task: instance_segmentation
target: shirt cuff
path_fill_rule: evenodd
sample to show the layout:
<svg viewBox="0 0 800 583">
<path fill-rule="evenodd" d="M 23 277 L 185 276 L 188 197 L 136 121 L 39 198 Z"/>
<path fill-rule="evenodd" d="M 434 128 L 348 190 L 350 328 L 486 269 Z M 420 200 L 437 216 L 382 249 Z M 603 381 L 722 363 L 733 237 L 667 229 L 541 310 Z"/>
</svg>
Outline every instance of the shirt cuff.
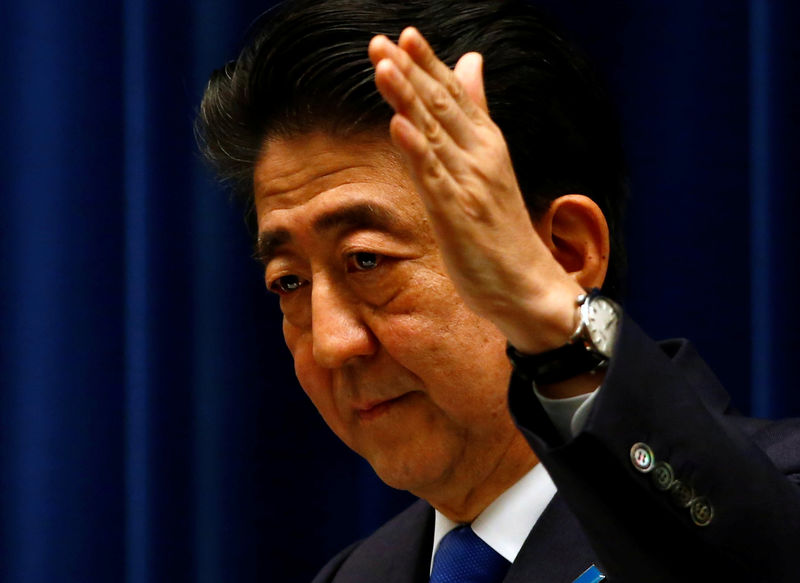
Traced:
<svg viewBox="0 0 800 583">
<path fill-rule="evenodd" d="M 568 440 L 576 436 L 582 429 L 585 424 L 592 407 L 593 402 L 600 388 L 599 387 L 590 393 L 559 399 L 546 398 L 537 391 L 536 386 L 532 383 L 533 392 L 563 440 Z"/>
</svg>

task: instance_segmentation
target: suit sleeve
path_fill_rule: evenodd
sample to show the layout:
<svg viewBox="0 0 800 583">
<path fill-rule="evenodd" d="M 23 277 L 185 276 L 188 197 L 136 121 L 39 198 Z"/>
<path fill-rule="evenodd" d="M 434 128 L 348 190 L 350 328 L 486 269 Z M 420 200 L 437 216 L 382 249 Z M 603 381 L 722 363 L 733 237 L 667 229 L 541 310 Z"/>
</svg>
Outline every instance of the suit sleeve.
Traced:
<svg viewBox="0 0 800 583">
<path fill-rule="evenodd" d="M 796 581 L 800 570 L 800 423 L 796 421 L 770 422 L 743 418 L 731 412 L 727 396 L 714 376 L 686 341 L 659 345 L 646 337 L 630 319 L 624 318 L 613 362 L 583 430 L 568 442 L 560 439 L 528 383 L 513 377 L 509 396 L 512 415 L 580 522 L 612 581 L 682 582 L 689 581 Z"/>
</svg>

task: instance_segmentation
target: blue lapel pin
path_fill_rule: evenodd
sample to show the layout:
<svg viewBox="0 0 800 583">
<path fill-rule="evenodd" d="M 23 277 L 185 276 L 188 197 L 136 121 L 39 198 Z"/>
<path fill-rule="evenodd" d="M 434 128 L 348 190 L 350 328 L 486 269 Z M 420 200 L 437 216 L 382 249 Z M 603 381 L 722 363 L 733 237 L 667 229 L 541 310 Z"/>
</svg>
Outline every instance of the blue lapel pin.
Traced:
<svg viewBox="0 0 800 583">
<path fill-rule="evenodd" d="M 605 577 L 593 563 L 587 570 L 582 573 L 579 577 L 575 579 L 573 583 L 599 583 L 605 579 Z"/>
</svg>

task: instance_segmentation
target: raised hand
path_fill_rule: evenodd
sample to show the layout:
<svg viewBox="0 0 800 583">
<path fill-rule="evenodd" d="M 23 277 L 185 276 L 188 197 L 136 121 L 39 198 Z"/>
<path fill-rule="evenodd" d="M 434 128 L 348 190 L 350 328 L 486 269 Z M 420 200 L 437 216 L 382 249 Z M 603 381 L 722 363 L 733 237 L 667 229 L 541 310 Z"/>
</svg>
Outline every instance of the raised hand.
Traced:
<svg viewBox="0 0 800 583">
<path fill-rule="evenodd" d="M 452 71 L 439 60 L 418 30 L 408 27 L 395 44 L 384 36 L 376 36 L 370 44 L 369 55 L 375 67 L 377 88 L 396 113 L 390 124 L 391 138 L 404 155 L 417 188 L 426 206 L 449 274 L 462 297 L 472 309 L 493 322 L 518 349 L 530 352 L 539 352 L 564 343 L 574 328 L 575 298 L 583 289 L 553 257 L 552 249 L 542 241 L 531 222 L 519 189 L 503 135 L 489 116 L 483 89 L 482 58 L 477 52 L 464 55 Z"/>
</svg>

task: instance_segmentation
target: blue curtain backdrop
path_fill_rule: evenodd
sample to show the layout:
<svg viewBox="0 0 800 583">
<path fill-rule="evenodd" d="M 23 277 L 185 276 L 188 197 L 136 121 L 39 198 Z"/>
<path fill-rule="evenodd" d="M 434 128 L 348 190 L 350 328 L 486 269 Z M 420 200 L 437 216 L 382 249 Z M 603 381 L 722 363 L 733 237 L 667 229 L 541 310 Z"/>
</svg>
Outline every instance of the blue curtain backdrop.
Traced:
<svg viewBox="0 0 800 583">
<path fill-rule="evenodd" d="M 239 210 L 203 168 L 195 151 L 190 123 L 209 72 L 235 55 L 247 26 L 267 5 L 253 0 L 198 0 L 193 2 L 8 0 L 0 8 L 0 141 L 0 209 L 0 580 L 6 582 L 306 581 L 340 547 L 373 529 L 410 499 L 379 484 L 369 468 L 332 437 L 294 381 L 290 357 L 280 337 L 278 309 L 263 289 Z M 552 0 L 544 2 L 570 28 L 606 75 L 620 106 L 631 169 L 632 198 L 628 228 L 630 261 L 628 309 L 653 336 L 692 337 L 744 411 L 768 418 L 800 414 L 800 392 L 796 377 L 800 315 L 797 311 L 800 123 L 800 10 L 793 0 L 578 3 Z"/>
</svg>

